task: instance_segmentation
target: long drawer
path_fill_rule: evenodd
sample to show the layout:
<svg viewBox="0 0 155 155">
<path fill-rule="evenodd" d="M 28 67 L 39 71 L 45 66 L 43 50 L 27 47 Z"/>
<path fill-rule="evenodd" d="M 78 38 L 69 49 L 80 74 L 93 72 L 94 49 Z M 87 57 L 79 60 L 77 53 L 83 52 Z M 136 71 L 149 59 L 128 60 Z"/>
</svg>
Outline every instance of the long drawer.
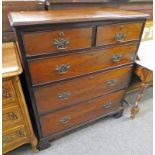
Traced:
<svg viewBox="0 0 155 155">
<path fill-rule="evenodd" d="M 72 127 L 90 120 L 95 118 L 101 116 L 119 109 L 121 106 L 121 101 L 125 91 L 123 90 L 105 96 L 99 97 L 84 103 L 79 104 L 76 106 L 57 112 L 46 115 L 41 117 L 41 124 L 43 135 L 46 136 L 50 134 L 52 134 Z"/>
<path fill-rule="evenodd" d="M 34 92 L 37 106 L 39 112 L 41 113 L 45 113 L 45 112 L 54 110 L 78 103 L 82 101 L 88 100 L 98 96 L 118 90 L 127 87 L 130 77 L 132 69 L 132 66 L 124 67 L 110 71 L 103 72 L 83 77 L 68 81 L 46 86 L 41 88 L 36 88 Z"/>
<path fill-rule="evenodd" d="M 37 85 L 55 81 L 57 81 L 72 77 L 78 76 L 102 70 L 108 68 L 112 68 L 112 67 L 130 63 L 134 60 L 137 47 L 137 44 L 131 44 L 127 45 L 122 45 L 104 49 L 96 49 L 82 53 L 76 53 L 68 55 L 64 55 L 53 57 L 46 58 L 42 59 L 38 59 L 30 60 L 29 63 L 29 67 L 32 81 L 33 85 Z"/>
<path fill-rule="evenodd" d="M 99 46 L 112 44 L 117 43 L 129 41 L 133 41 L 141 39 L 140 38 L 141 31 L 143 24 L 143 22 L 126 22 L 124 23 L 120 23 L 108 25 L 98 26 L 97 31 L 97 38 L 96 45 Z"/>
<path fill-rule="evenodd" d="M 92 39 L 92 29 L 91 27 L 89 28 L 80 28 L 62 29 L 54 31 L 45 31 L 27 32 L 23 33 L 23 38 L 26 54 L 28 56 L 36 55 L 53 53 L 58 52 L 71 50 L 78 49 L 89 48 L 91 47 Z"/>
</svg>

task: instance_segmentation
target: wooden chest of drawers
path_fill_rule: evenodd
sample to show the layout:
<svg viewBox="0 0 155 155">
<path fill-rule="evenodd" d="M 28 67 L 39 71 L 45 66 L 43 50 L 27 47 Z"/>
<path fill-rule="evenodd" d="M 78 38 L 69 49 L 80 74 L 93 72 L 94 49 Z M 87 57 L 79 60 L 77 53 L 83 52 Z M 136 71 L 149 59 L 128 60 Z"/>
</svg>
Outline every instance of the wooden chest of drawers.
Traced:
<svg viewBox="0 0 155 155">
<path fill-rule="evenodd" d="M 121 116 L 123 111 L 122 100 L 129 83 L 132 72 L 134 62 L 147 16 L 148 15 L 139 13 L 122 11 L 111 9 L 94 8 L 93 10 L 89 9 L 77 9 L 76 11 L 72 9 L 34 12 L 12 12 L 9 17 L 10 18 L 10 22 L 15 28 L 17 34 L 18 42 L 21 53 L 25 71 L 25 75 L 29 93 L 31 99 L 33 112 L 32 113 L 37 125 L 36 129 L 39 141 L 39 148 L 42 149 L 49 146 L 49 141 L 66 132 L 92 121 L 107 115 L 113 115 L 117 117 Z"/>
<path fill-rule="evenodd" d="M 17 147 L 22 145 L 26 143 L 31 143 L 32 145 L 33 150 L 37 150 L 36 146 L 37 144 L 37 140 L 33 132 L 33 131 L 30 119 L 25 101 L 22 90 L 19 78 L 19 74 L 21 74 L 22 70 L 22 69 L 17 53 L 16 47 L 14 43 L 4 43 L 3 46 L 3 52 L 2 75 L 3 79 L 2 84 L 2 149 L 3 153 L 5 153 L 14 149 Z"/>
</svg>

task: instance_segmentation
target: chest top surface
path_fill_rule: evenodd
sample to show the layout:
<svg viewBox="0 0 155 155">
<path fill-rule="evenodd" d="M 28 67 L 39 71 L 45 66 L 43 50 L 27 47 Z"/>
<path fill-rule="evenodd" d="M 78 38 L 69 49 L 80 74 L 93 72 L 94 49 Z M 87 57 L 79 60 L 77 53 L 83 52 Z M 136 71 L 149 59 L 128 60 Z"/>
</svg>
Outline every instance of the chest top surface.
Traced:
<svg viewBox="0 0 155 155">
<path fill-rule="evenodd" d="M 17 52 L 16 45 L 15 47 L 14 43 L 10 42 L 11 43 L 3 43 L 2 48 L 2 59 L 3 57 L 2 62 L 2 77 L 5 78 L 14 76 L 18 75 L 22 72 L 22 68 L 20 62 Z"/>
<path fill-rule="evenodd" d="M 58 10 L 42 11 L 28 11 L 16 12 L 12 12 L 9 14 L 9 18 L 11 25 L 16 27 L 17 26 L 33 25 L 42 24 L 49 24 L 68 23 L 79 22 L 96 21 L 100 21 L 100 20 L 104 21 L 113 20 L 117 20 L 143 18 L 147 18 L 148 16 L 147 14 L 131 11 L 124 11 L 116 9 L 106 8 L 107 9 L 100 7 L 102 8 L 92 8 L 94 9 L 89 8 L 69 9 Z"/>
</svg>

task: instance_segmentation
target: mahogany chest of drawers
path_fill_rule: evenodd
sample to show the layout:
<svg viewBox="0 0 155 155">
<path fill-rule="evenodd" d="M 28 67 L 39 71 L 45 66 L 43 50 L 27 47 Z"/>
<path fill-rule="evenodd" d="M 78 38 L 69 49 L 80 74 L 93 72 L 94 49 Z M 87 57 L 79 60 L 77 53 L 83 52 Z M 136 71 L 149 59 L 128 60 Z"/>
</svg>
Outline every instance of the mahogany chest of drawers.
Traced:
<svg viewBox="0 0 155 155">
<path fill-rule="evenodd" d="M 2 48 L 3 52 L 2 53 L 3 58 L 2 65 L 2 78 L 3 76 L 2 85 L 2 152 L 5 153 L 14 149 L 22 145 L 27 143 L 31 143 L 32 144 L 32 148 L 35 152 L 37 149 L 37 140 L 34 134 L 27 107 L 21 86 L 19 78 L 19 76 L 22 72 L 22 68 L 17 53 L 17 49 L 14 43 L 10 42 L 8 43 L 3 43 Z"/>
<path fill-rule="evenodd" d="M 44 11 L 22 12 L 12 12 L 9 16 L 11 25 L 14 26 L 16 32 L 21 53 L 28 90 L 31 100 L 31 105 L 33 110 L 32 114 L 36 124 L 36 129 L 39 141 L 39 150 L 49 146 L 49 141 L 57 137 L 66 132 L 105 116 L 109 115 L 113 115 L 117 117 L 121 116 L 123 111 L 122 100 L 129 83 L 132 72 L 134 62 L 147 16 L 146 14 L 122 11 L 111 9 L 93 8 L 95 9 L 73 9 Z"/>
</svg>

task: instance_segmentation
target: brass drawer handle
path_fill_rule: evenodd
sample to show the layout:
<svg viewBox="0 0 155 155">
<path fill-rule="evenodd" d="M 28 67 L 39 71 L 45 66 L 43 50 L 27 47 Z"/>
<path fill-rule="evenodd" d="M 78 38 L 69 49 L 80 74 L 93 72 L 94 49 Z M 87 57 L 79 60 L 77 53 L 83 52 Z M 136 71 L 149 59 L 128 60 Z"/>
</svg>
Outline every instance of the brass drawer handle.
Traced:
<svg viewBox="0 0 155 155">
<path fill-rule="evenodd" d="M 10 98 L 11 96 L 10 92 L 8 92 L 10 91 L 4 88 L 2 88 L 2 96 L 6 98 Z"/>
<path fill-rule="evenodd" d="M 9 118 L 12 120 L 16 120 L 18 118 L 16 114 L 12 112 L 10 113 L 9 114 Z"/>
<path fill-rule="evenodd" d="M 59 119 L 61 120 L 59 120 L 61 124 L 65 124 L 69 122 L 71 118 L 70 116 L 65 116 L 61 118 Z"/>
<path fill-rule="evenodd" d="M 126 35 L 124 34 L 126 33 L 120 32 L 119 32 L 115 34 L 115 37 L 116 41 L 120 42 L 124 41 Z"/>
<path fill-rule="evenodd" d="M 121 60 L 122 56 L 121 54 L 114 54 L 112 57 L 112 61 L 115 62 L 117 62 Z"/>
<path fill-rule="evenodd" d="M 58 94 L 58 98 L 61 100 L 65 100 L 68 99 L 71 94 L 70 92 L 63 92 Z"/>
<path fill-rule="evenodd" d="M 2 121 L 15 120 L 19 119 L 18 118 L 16 114 L 12 112 L 11 112 L 7 114 L 7 117 L 3 118 L 2 117 Z"/>
<path fill-rule="evenodd" d="M 111 101 L 107 103 L 102 106 L 104 109 L 107 109 L 111 107 L 112 103 Z"/>
<path fill-rule="evenodd" d="M 58 50 L 62 50 L 66 49 L 68 44 L 70 44 L 70 41 L 68 39 L 64 39 L 60 38 L 62 39 L 54 39 L 53 43 L 54 47 L 55 45 Z"/>
<path fill-rule="evenodd" d="M 70 70 L 70 65 L 66 64 L 61 64 L 63 65 L 57 65 L 56 68 L 56 72 L 57 70 L 59 74 L 63 74 L 67 72 L 68 72 L 69 68 Z"/>
<path fill-rule="evenodd" d="M 116 79 L 112 79 L 112 80 L 107 81 L 107 85 L 110 86 L 114 86 L 117 81 Z"/>
</svg>

